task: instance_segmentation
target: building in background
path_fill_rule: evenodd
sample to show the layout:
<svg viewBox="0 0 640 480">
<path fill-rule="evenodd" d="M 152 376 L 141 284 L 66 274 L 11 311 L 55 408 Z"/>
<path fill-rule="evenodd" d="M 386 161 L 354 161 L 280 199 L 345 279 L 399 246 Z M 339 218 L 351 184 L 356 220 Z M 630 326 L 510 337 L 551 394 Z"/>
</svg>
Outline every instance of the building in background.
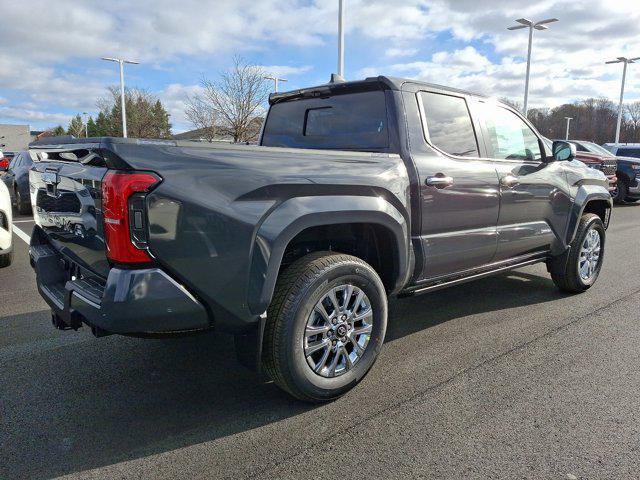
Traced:
<svg viewBox="0 0 640 480">
<path fill-rule="evenodd" d="M 0 124 L 0 150 L 11 152 L 14 152 L 26 149 L 28 145 L 32 140 L 32 138 L 29 125 Z"/>
</svg>

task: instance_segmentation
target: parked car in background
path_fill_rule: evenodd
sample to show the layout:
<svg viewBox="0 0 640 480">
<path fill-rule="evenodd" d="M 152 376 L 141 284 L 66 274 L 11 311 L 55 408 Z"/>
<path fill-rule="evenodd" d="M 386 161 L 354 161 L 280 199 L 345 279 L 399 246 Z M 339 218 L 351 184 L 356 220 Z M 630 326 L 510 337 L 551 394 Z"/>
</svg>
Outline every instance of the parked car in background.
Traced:
<svg viewBox="0 0 640 480">
<path fill-rule="evenodd" d="M 490 98 L 411 80 L 376 77 L 359 81 L 335 83 L 272 95 L 259 146 L 116 138 L 48 139 L 30 145 L 36 160 L 30 173 L 36 225 L 31 238 L 30 254 L 39 291 L 51 308 L 54 327 L 73 330 L 87 324 L 98 337 L 114 333 L 137 336 L 176 335 L 216 329 L 234 334 L 240 359 L 262 366 L 278 386 L 299 399 L 317 402 L 335 399 L 356 385 L 373 365 L 385 339 L 388 295 L 409 296 L 455 285 L 535 263 L 545 262 L 555 284 L 565 292 L 582 293 L 595 284 L 602 266 L 612 202 L 605 174 L 574 160 L 575 146 L 562 141 L 546 148 L 537 130 L 516 110 Z"/>
<path fill-rule="evenodd" d="M 629 157 L 640 158 L 640 143 L 606 143 L 601 146 L 616 156 L 622 156 Z"/>
<path fill-rule="evenodd" d="M 13 202 L 20 214 L 31 214 L 31 206 L 29 180 L 29 171 L 33 164 L 29 151 L 22 151 L 15 155 L 9 164 L 8 168 L 2 178 L 2 180 L 9 190 Z"/>
<path fill-rule="evenodd" d="M 576 146 L 576 160 L 581 161 L 590 167 L 601 171 L 606 175 L 609 182 L 609 190 L 613 197 L 616 192 L 617 178 L 617 161 L 612 155 L 605 151 L 604 152 L 588 149 L 580 145 L 576 140 L 567 140 Z M 592 144 L 595 146 L 601 148 L 596 144 Z M 592 143 L 590 142 L 581 142 L 584 143 Z"/>
<path fill-rule="evenodd" d="M 14 155 L 14 153 L 12 152 L 4 152 L 0 151 L 0 171 L 3 171 L 7 169 L 10 162 Z"/>
<path fill-rule="evenodd" d="M 4 184 L 0 181 L 0 269 L 9 266 L 12 262 L 13 256 L 12 233 L 12 208 L 10 195 L 8 190 Z"/>
<path fill-rule="evenodd" d="M 617 162 L 616 174 L 617 180 L 616 187 L 612 190 L 612 195 L 616 203 L 621 204 L 627 202 L 633 202 L 640 199 L 640 158 L 635 158 L 632 156 L 624 156 L 624 153 L 633 153 L 633 148 L 628 149 L 615 147 L 608 149 L 593 142 L 574 140 L 570 141 L 576 145 L 577 150 L 586 153 L 601 155 Z"/>
</svg>

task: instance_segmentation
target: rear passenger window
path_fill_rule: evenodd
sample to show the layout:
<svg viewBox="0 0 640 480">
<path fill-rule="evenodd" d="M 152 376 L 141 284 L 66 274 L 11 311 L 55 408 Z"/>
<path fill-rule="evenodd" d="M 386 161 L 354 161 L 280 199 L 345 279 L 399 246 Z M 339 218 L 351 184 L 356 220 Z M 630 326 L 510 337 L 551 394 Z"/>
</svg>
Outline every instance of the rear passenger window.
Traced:
<svg viewBox="0 0 640 480">
<path fill-rule="evenodd" d="M 420 95 L 425 116 L 424 123 L 426 136 L 430 143 L 449 154 L 459 156 L 479 157 L 479 153 L 475 134 L 466 102 L 464 98 L 441 94 L 426 92 L 421 92 Z"/>
</svg>

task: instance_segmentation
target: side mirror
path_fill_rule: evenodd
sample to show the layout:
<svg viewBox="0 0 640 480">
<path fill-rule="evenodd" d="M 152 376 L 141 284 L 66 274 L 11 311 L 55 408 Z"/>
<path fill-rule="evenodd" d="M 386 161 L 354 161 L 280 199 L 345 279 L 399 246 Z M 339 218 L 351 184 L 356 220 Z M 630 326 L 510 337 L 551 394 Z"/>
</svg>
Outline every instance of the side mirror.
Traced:
<svg viewBox="0 0 640 480">
<path fill-rule="evenodd" d="M 575 159 L 576 153 L 576 147 L 574 144 L 564 141 L 554 141 L 552 145 L 552 150 L 553 160 L 558 161 L 570 161 Z"/>
</svg>

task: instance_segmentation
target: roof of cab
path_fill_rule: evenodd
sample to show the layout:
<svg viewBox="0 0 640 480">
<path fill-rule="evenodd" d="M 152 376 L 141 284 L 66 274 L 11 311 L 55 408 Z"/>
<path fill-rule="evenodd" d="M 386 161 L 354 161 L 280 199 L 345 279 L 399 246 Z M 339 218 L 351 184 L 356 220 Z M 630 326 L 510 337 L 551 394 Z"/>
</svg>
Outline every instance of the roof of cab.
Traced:
<svg viewBox="0 0 640 480">
<path fill-rule="evenodd" d="M 485 98 L 489 96 L 454 88 L 411 79 L 385 76 L 377 76 L 375 77 L 368 77 L 362 80 L 336 82 L 284 92 L 274 93 L 270 94 L 268 102 L 272 105 L 281 101 L 289 100 L 294 98 L 315 97 L 330 94 L 338 94 L 346 91 L 359 90 L 381 89 L 398 90 L 406 90 L 408 85 L 438 89 L 442 91 Z"/>
</svg>

